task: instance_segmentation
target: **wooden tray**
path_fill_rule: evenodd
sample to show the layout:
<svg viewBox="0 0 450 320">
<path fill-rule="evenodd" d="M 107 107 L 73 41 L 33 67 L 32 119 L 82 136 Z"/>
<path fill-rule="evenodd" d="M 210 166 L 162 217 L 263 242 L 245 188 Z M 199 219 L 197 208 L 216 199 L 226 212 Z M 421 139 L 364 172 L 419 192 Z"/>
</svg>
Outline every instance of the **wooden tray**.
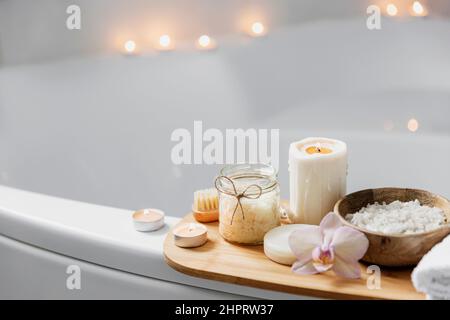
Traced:
<svg viewBox="0 0 450 320">
<path fill-rule="evenodd" d="M 278 264 L 270 260 L 264 255 L 262 246 L 244 246 L 232 244 L 224 240 L 218 232 L 218 222 L 204 224 L 208 229 L 208 242 L 202 247 L 187 249 L 175 246 L 172 232 L 168 233 L 164 243 L 164 253 L 166 261 L 171 267 L 178 271 L 192 276 L 242 285 L 294 294 L 327 298 L 344 299 L 425 299 L 424 295 L 415 291 L 410 279 L 411 269 L 403 269 L 381 268 L 381 289 L 375 289 L 371 290 L 367 288 L 367 278 L 372 275 L 366 273 L 367 266 L 361 263 L 362 279 L 354 280 L 349 280 L 337 277 L 332 271 L 323 274 L 303 276 L 297 275 L 291 272 L 290 267 Z M 190 213 L 180 223 L 195 221 Z"/>
</svg>

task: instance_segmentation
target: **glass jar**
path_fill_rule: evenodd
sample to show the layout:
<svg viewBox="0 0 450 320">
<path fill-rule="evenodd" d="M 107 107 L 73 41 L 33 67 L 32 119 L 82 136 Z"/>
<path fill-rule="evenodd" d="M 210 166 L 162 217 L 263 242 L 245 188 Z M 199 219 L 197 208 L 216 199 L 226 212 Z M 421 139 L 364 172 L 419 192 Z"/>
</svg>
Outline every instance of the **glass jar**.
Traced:
<svg viewBox="0 0 450 320">
<path fill-rule="evenodd" d="M 219 232 L 223 238 L 228 241 L 243 244 L 262 244 L 264 236 L 268 231 L 280 225 L 280 195 L 276 172 L 272 166 L 261 164 L 239 164 L 224 167 L 221 171 L 219 176 L 216 180 L 216 185 L 219 195 Z"/>
</svg>

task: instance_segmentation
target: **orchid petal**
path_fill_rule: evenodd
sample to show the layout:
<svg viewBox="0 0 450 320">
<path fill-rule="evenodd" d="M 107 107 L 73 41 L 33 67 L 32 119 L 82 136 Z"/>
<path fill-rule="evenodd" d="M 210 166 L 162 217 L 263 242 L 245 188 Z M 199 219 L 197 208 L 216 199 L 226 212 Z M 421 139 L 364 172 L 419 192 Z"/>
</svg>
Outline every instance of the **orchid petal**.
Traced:
<svg viewBox="0 0 450 320">
<path fill-rule="evenodd" d="M 345 278 L 356 279 L 361 277 L 361 271 L 359 263 L 355 261 L 350 263 L 342 259 L 338 256 L 336 256 L 332 269 L 336 274 L 337 275 Z"/>
<path fill-rule="evenodd" d="M 313 250 L 312 254 L 313 264 L 316 269 L 320 272 L 324 272 L 328 270 L 333 266 L 334 260 L 334 255 L 333 248 L 325 248 L 317 247 Z"/>
<path fill-rule="evenodd" d="M 312 256 L 311 254 L 313 260 L 319 261 L 320 260 L 320 256 L 322 251 L 321 252 L 321 247 L 317 246 L 319 247 L 315 247 L 312 252 Z"/>
<path fill-rule="evenodd" d="M 292 232 L 288 239 L 289 246 L 292 252 L 297 258 L 299 263 L 305 263 L 311 259 L 311 255 L 314 248 L 321 245 L 322 241 L 322 237 L 318 226 L 308 225 L 299 225 L 297 229 Z"/>
<path fill-rule="evenodd" d="M 333 267 L 333 264 L 325 264 L 317 263 L 313 262 L 313 265 L 316 270 L 320 273 L 325 272 L 329 270 Z"/>
<path fill-rule="evenodd" d="M 310 261 L 306 263 L 302 263 L 298 261 L 293 264 L 292 267 L 292 271 L 295 273 L 302 275 L 307 275 L 314 274 L 318 273 L 318 271 L 314 266 L 312 261 L 310 259 Z"/>
<path fill-rule="evenodd" d="M 336 255 L 337 255 L 342 259 L 348 262 L 355 262 L 362 258 L 366 252 L 369 246 L 369 242 L 366 236 L 361 232 L 355 229 L 346 226 L 342 226 L 335 231 L 331 242 L 331 246 L 333 247 Z"/>
<path fill-rule="evenodd" d="M 323 236 L 323 244 L 327 246 L 329 245 L 332 239 L 333 234 L 337 228 L 341 227 L 343 225 L 337 216 L 337 215 L 332 212 L 330 212 L 322 219 L 319 227 L 321 232 Z"/>
</svg>

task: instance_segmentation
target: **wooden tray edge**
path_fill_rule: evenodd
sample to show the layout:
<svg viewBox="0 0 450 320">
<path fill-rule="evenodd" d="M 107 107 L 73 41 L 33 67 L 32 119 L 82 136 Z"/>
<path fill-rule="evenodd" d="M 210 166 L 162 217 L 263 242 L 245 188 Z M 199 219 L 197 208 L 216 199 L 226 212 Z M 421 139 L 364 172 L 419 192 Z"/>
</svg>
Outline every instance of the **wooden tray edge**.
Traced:
<svg viewBox="0 0 450 320">
<path fill-rule="evenodd" d="M 370 296 L 355 295 L 346 293 L 332 292 L 328 291 L 301 287 L 280 285 L 252 279 L 242 278 L 235 276 L 192 268 L 188 266 L 180 264 L 175 261 L 168 256 L 165 249 L 168 242 L 172 241 L 173 233 L 170 231 L 166 236 L 164 243 L 164 258 L 166 262 L 170 267 L 178 272 L 191 276 L 204 279 L 239 285 L 252 287 L 254 288 L 298 295 L 309 296 L 319 298 L 344 300 L 387 300 L 386 298 Z"/>
</svg>

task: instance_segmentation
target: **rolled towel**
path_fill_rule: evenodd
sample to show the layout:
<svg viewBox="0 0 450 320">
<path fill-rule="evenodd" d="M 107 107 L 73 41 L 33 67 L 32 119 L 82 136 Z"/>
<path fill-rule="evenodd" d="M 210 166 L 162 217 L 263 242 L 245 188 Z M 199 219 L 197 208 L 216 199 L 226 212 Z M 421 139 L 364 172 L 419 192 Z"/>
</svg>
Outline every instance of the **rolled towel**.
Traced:
<svg viewBox="0 0 450 320">
<path fill-rule="evenodd" d="M 449 300 L 449 299 L 444 297 L 440 297 L 428 295 L 426 295 L 426 299 L 429 300 Z"/>
<path fill-rule="evenodd" d="M 428 299 L 450 299 L 450 235 L 444 239 L 444 240 L 433 247 L 422 259 L 412 273 L 412 282 L 417 291 L 426 293 Z"/>
</svg>

